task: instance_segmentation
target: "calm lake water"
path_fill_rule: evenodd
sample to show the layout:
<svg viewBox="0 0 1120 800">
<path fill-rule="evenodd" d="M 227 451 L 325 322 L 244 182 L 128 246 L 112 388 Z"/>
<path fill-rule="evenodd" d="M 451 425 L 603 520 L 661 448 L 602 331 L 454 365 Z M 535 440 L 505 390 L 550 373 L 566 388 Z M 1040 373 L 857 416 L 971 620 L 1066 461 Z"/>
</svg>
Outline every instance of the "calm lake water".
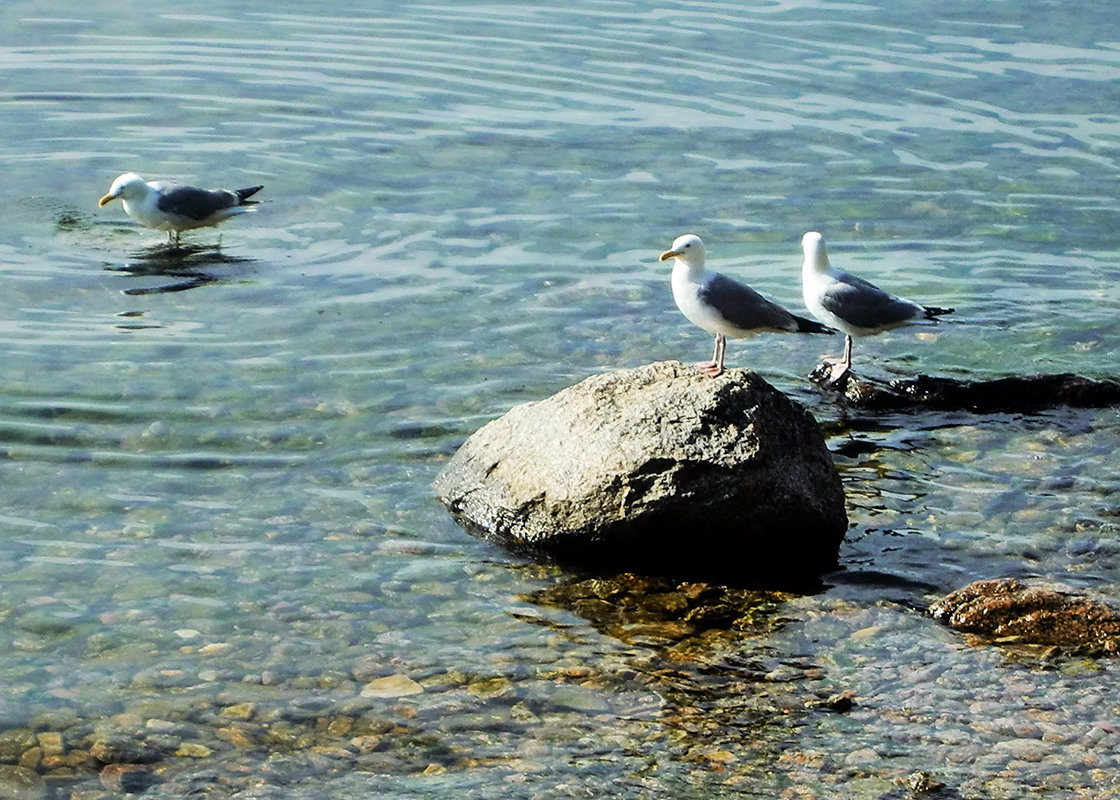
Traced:
<svg viewBox="0 0 1120 800">
<path fill-rule="evenodd" d="M 0 20 L 0 199 L 0 336 L 4 352 L 0 400 L 0 720 L 5 728 L 142 731 L 206 748 L 166 759 L 150 796 L 335 797 L 906 797 L 900 779 L 925 768 L 960 797 L 1120 797 L 1120 670 L 1114 662 L 1034 663 L 968 644 L 922 615 L 930 599 L 980 577 L 1044 576 L 1120 599 L 1118 412 L 1057 410 L 1037 416 L 851 415 L 803 378 L 840 341 L 771 336 L 729 345 L 728 364 L 750 367 L 809 407 L 825 428 L 846 484 L 851 524 L 839 571 L 819 594 L 779 602 L 769 634 L 715 637 L 687 654 L 657 636 L 630 636 L 539 597 L 574 577 L 518 560 L 460 530 L 435 500 L 430 483 L 463 438 L 516 403 L 541 398 L 593 373 L 665 359 L 702 360 L 712 342 L 676 312 L 660 252 L 681 232 L 701 233 L 717 266 L 798 311 L 801 234 L 824 232 L 835 261 L 907 296 L 958 310 L 935 330 L 903 330 L 857 343 L 856 368 L 870 374 L 922 372 L 972 378 L 1059 371 L 1115 377 L 1120 337 L 1117 250 L 1120 110 L 1120 20 L 1108 2 L 792 2 L 368 3 L 219 0 L 202 5 L 13 1 Z M 265 185 L 258 213 L 183 238 L 194 247 L 169 258 L 160 233 L 136 227 L 118 204 L 96 208 L 114 176 L 127 171 L 213 186 Z M 846 715 L 804 708 L 807 696 L 850 691 L 857 705 Z M 50 792 L 99 786 L 94 771 Z"/>
</svg>

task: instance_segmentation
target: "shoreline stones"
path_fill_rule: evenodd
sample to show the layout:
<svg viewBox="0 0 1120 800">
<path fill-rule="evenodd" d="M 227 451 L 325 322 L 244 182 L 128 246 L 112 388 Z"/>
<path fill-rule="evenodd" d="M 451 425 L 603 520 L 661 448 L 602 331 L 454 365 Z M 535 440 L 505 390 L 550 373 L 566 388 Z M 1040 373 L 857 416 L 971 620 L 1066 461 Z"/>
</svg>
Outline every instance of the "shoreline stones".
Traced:
<svg viewBox="0 0 1120 800">
<path fill-rule="evenodd" d="M 1026 584 L 1009 578 L 973 582 L 932 604 L 929 610 L 932 617 L 955 630 L 979 636 L 998 644 L 1023 644 L 1053 647 L 1060 651 L 1104 655 L 1120 655 L 1120 612 L 1100 602 L 1056 584 Z"/>
<path fill-rule="evenodd" d="M 542 401 L 519 405 L 470 436 L 434 483 L 441 500 L 466 529 L 518 552 L 568 565 L 747 580 L 805 580 L 833 567 L 847 524 L 843 489 L 819 428 L 807 411 L 752 372 L 735 368 L 714 379 L 678 362 L 662 362 L 593 376 Z"/>
</svg>

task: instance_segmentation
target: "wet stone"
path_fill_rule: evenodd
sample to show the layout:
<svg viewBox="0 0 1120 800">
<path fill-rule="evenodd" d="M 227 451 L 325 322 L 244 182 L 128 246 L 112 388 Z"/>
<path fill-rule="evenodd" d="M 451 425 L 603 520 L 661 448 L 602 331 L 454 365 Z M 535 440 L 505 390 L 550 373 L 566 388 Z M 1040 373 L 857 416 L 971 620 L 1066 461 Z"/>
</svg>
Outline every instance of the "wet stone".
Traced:
<svg viewBox="0 0 1120 800">
<path fill-rule="evenodd" d="M 425 690 L 419 683 L 404 675 L 393 675 L 371 681 L 361 690 L 361 696 L 369 698 L 394 698 L 419 694 Z"/>
<path fill-rule="evenodd" d="M 0 763 L 7 764 L 17 763 L 25 751 L 34 746 L 36 742 L 35 735 L 30 729 L 17 728 L 0 731 Z"/>
<path fill-rule="evenodd" d="M 466 688 L 468 693 L 476 697 L 489 698 L 499 696 L 511 690 L 512 684 L 509 679 L 503 676 L 480 679 L 471 681 Z"/>
<path fill-rule="evenodd" d="M 320 771 L 312 759 L 300 754 L 274 754 L 267 759 L 262 768 L 263 774 L 271 780 L 282 783 L 290 783 L 307 777 Z"/>
<path fill-rule="evenodd" d="M 44 759 L 63 755 L 65 752 L 65 745 L 63 735 L 55 731 L 45 731 L 37 734 L 37 742 Z"/>
<path fill-rule="evenodd" d="M 221 711 L 221 716 L 229 718 L 244 720 L 248 720 L 254 715 L 256 708 L 255 704 L 247 702 L 228 706 Z"/>
<path fill-rule="evenodd" d="M 148 736 L 146 740 L 147 744 L 151 749 L 160 754 L 169 754 L 173 753 L 179 748 L 182 743 L 182 737 L 171 734 L 153 734 Z"/>
<path fill-rule="evenodd" d="M 844 763 L 849 766 L 860 766 L 874 763 L 880 760 L 880 755 L 872 748 L 866 747 L 854 751 L 848 754 L 844 759 Z"/>
<path fill-rule="evenodd" d="M 210 757 L 214 751 L 208 747 L 199 743 L 191 742 L 185 742 L 175 751 L 174 755 L 181 758 L 193 758 L 200 759 Z"/>
<path fill-rule="evenodd" d="M 46 782 L 41 777 L 31 770 L 22 767 L 11 765 L 0 765 L 0 798 L 7 800 L 45 800 L 48 796 L 48 788 Z"/>
<path fill-rule="evenodd" d="M 249 749 L 255 746 L 251 731 L 243 727 L 231 727 L 217 728 L 216 734 L 220 739 L 243 749 Z"/>
<path fill-rule="evenodd" d="M 1053 751 L 1053 745 L 1034 739 L 1011 739 L 995 743 L 994 749 L 1014 760 L 1023 761 L 1040 761 Z"/>
<path fill-rule="evenodd" d="M 89 749 L 89 754 L 104 764 L 115 763 L 124 763 L 141 764 L 152 763 L 161 759 L 162 755 L 159 751 L 149 746 L 143 741 L 133 736 L 122 733 L 107 733 L 96 736 Z"/>
<path fill-rule="evenodd" d="M 915 771 L 906 778 L 905 784 L 910 791 L 915 794 L 931 794 L 939 791 L 946 785 L 934 779 L 930 772 L 922 771 Z"/>
<path fill-rule="evenodd" d="M 60 708 L 42 712 L 38 714 L 31 720 L 30 727 L 36 731 L 64 731 L 72 729 L 81 725 L 82 721 L 76 712 L 68 708 Z"/>
<path fill-rule="evenodd" d="M 856 701 L 853 693 L 849 691 L 835 693 L 815 700 L 806 701 L 806 707 L 826 710 L 841 713 L 845 713 L 853 709 L 856 705 Z"/>
<path fill-rule="evenodd" d="M 69 768 L 77 770 L 96 769 L 100 764 L 86 749 L 71 749 L 63 756 L 44 759 L 44 765 L 52 769 Z"/>
<path fill-rule="evenodd" d="M 38 770 L 43 759 L 42 750 L 38 747 L 31 747 L 22 754 L 18 761 L 19 766 L 32 770 Z"/>
<path fill-rule="evenodd" d="M 373 735 L 367 734 L 353 737 L 348 743 L 359 753 L 366 754 L 387 749 L 390 743 L 386 737 L 379 735 Z"/>
<path fill-rule="evenodd" d="M 380 659 L 367 656 L 359 660 L 354 666 L 352 670 L 352 677 L 356 680 L 362 683 L 366 683 L 378 677 L 384 677 L 391 672 Z"/>
<path fill-rule="evenodd" d="M 305 722 L 314 720 L 329 712 L 333 705 L 332 699 L 325 697 L 304 697 L 285 706 L 280 713 L 283 718 L 295 722 Z"/>
<path fill-rule="evenodd" d="M 1057 648 L 1064 654 L 1093 656 L 1120 654 L 1120 612 L 1101 602 L 1057 584 L 1028 584 L 1012 579 L 996 579 L 975 582 L 948 595 L 930 606 L 930 616 L 956 630 L 979 636 L 1001 645 L 1024 645 Z M 1053 650 L 1039 650 L 1038 656 L 1051 658 Z"/>
<path fill-rule="evenodd" d="M 1064 405 L 1081 408 L 1104 408 L 1120 404 L 1120 383 L 1113 381 L 1096 381 L 1067 373 L 1014 376 L 985 381 L 963 381 L 951 378 L 923 375 L 886 381 L 863 378 L 849 371 L 838 386 L 828 388 L 839 391 L 848 405 L 871 410 L 906 409 L 968 410 L 974 412 L 1032 413 Z M 808 375 L 811 381 L 824 385 L 831 372 L 831 366 L 823 362 Z"/>
<path fill-rule="evenodd" d="M 545 704 L 555 710 L 591 713 L 603 713 L 609 711 L 610 707 L 601 693 L 575 686 L 559 686 L 546 697 L 542 699 Z"/>
<path fill-rule="evenodd" d="M 269 725 L 264 735 L 264 742 L 271 747 L 294 748 L 306 729 L 286 720 L 281 720 Z"/>
<path fill-rule="evenodd" d="M 102 786 L 110 791 L 126 793 L 139 793 L 143 792 L 153 785 L 156 778 L 147 766 L 135 764 L 108 764 L 101 771 L 99 777 Z"/>
</svg>

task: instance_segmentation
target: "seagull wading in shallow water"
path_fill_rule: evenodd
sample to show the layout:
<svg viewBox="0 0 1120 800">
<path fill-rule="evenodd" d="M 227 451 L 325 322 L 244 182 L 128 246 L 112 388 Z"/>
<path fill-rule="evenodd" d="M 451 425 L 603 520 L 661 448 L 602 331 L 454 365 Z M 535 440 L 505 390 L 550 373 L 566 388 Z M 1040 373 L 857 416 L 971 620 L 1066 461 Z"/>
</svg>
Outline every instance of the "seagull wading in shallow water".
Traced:
<svg viewBox="0 0 1120 800">
<path fill-rule="evenodd" d="M 843 359 L 824 359 L 831 367 L 831 375 L 826 384 L 834 385 L 850 371 L 853 336 L 871 335 L 910 324 L 935 324 L 938 316 L 954 312 L 952 308 L 926 307 L 912 301 L 889 294 L 871 283 L 830 265 L 823 237 L 819 232 L 809 231 L 801 238 L 804 257 L 802 276 L 803 299 L 810 312 L 821 321 L 846 333 Z"/>
<path fill-rule="evenodd" d="M 257 186 L 236 190 L 212 190 L 160 181 L 146 182 L 138 175 L 130 172 L 121 175 L 113 181 L 108 193 L 100 198 L 99 206 L 103 207 L 115 199 L 120 198 L 127 214 L 144 226 L 168 232 L 169 244 L 178 247 L 180 231 L 215 226 L 229 217 L 253 210 L 255 202 L 247 199 L 264 187 Z"/>
<path fill-rule="evenodd" d="M 687 319 L 715 336 L 715 348 L 712 360 L 695 365 L 704 373 L 714 377 L 722 374 L 727 338 L 743 338 L 764 331 L 812 333 L 833 333 L 830 329 L 816 322 L 793 314 L 763 297 L 748 286 L 706 269 L 704 244 L 696 234 L 685 234 L 675 239 L 670 249 L 660 254 L 660 261 L 675 259 L 672 275 L 672 289 L 677 306 Z"/>
</svg>

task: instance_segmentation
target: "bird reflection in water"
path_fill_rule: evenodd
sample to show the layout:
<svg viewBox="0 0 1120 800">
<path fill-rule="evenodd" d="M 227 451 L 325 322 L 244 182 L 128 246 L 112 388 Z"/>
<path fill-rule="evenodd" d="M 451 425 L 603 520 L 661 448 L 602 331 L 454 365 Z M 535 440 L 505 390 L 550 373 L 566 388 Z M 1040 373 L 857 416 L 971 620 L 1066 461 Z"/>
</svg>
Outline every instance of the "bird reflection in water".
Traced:
<svg viewBox="0 0 1120 800">
<path fill-rule="evenodd" d="M 182 245 L 172 250 L 163 245 L 154 246 L 135 252 L 125 264 L 104 266 L 106 271 L 121 273 L 140 280 L 144 285 L 127 288 L 121 291 L 127 295 L 145 295 L 178 292 L 228 280 L 230 267 L 252 263 L 255 259 L 224 253 L 218 245 Z"/>
</svg>

